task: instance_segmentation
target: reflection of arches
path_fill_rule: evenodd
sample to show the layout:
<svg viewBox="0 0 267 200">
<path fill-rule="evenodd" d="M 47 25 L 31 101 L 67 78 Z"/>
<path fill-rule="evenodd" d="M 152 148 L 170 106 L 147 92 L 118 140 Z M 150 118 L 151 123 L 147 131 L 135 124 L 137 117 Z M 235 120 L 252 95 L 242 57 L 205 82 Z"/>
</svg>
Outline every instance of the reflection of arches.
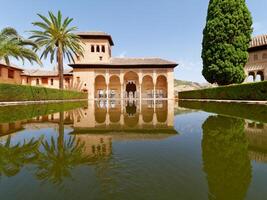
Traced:
<svg viewBox="0 0 267 200">
<path fill-rule="evenodd" d="M 157 77 L 156 86 L 156 97 L 159 98 L 166 98 L 168 97 L 167 92 L 167 78 L 163 75 L 161 75 Z"/>
<path fill-rule="evenodd" d="M 138 125 L 139 119 L 139 115 L 137 113 L 137 108 L 135 104 L 135 102 L 127 102 L 126 110 L 126 114 L 124 119 L 125 123 L 128 127 L 134 127 Z"/>
<path fill-rule="evenodd" d="M 106 112 L 107 114 L 106 109 L 101 109 L 97 108 L 95 111 L 95 121 L 100 124 L 105 123 L 106 119 Z"/>
<path fill-rule="evenodd" d="M 114 123 L 118 123 L 120 120 L 121 113 L 121 109 L 120 106 L 115 106 L 114 108 L 110 108 L 109 112 L 110 122 Z"/>
<path fill-rule="evenodd" d="M 118 76 L 114 75 L 113 74 L 110 78 L 109 84 L 110 98 L 119 98 L 120 96 L 120 80 Z"/>
<path fill-rule="evenodd" d="M 153 80 L 151 76 L 147 75 L 143 77 L 142 84 L 142 97 L 145 98 L 153 98 L 153 88 L 154 90 Z"/>
<path fill-rule="evenodd" d="M 107 86 L 106 84 L 105 77 L 103 75 L 99 75 L 95 77 L 95 97 L 98 98 L 105 98 L 106 96 L 106 90 Z"/>
<path fill-rule="evenodd" d="M 156 108 L 156 110 L 157 122 L 162 123 L 166 122 L 167 120 L 168 115 L 167 102 L 165 102 L 159 101 L 161 102 L 157 102 L 157 104 L 162 104 L 160 108 Z"/>
<path fill-rule="evenodd" d="M 146 108 L 142 109 L 142 116 L 143 120 L 145 123 L 149 123 L 153 121 L 154 108 Z"/>
<path fill-rule="evenodd" d="M 125 73 L 124 78 L 124 82 L 126 83 L 125 88 L 126 94 L 127 92 L 127 96 L 128 98 L 131 93 L 133 97 L 137 97 L 137 88 L 139 80 L 138 75 L 138 74 L 132 71 L 128 71 L 130 72 Z"/>
</svg>

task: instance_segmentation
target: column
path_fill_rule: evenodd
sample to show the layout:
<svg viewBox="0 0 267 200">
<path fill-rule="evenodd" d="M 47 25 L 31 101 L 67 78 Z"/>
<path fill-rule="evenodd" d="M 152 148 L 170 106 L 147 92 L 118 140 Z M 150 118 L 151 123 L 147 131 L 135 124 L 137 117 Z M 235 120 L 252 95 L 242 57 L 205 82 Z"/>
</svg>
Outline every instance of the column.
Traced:
<svg viewBox="0 0 267 200">
<path fill-rule="evenodd" d="M 153 72 L 153 77 L 152 75 L 153 81 L 153 97 L 155 101 L 156 98 L 156 89 L 157 75 L 155 69 Z"/>
<path fill-rule="evenodd" d="M 109 96 L 109 72 L 110 71 L 106 70 L 106 76 L 105 76 L 107 88 L 106 89 L 106 97 L 108 100 Z"/>
<path fill-rule="evenodd" d="M 120 96 L 122 100 L 124 97 L 124 74 L 122 70 L 120 72 L 120 79 L 121 89 L 121 93 Z"/>
<path fill-rule="evenodd" d="M 93 100 L 95 99 L 95 71 L 91 70 L 93 71 L 85 72 L 82 73 L 87 73 L 87 82 L 88 80 L 87 84 L 88 98 L 88 99 Z M 77 74 L 80 76 L 83 74 Z M 75 77 L 74 77 L 75 79 L 77 78 Z"/>
<path fill-rule="evenodd" d="M 167 84 L 168 90 L 167 90 L 168 92 L 167 97 L 168 95 L 168 99 L 174 99 L 174 74 L 173 69 L 168 69 L 167 76 Z"/>
<path fill-rule="evenodd" d="M 139 85 L 139 97 L 141 100 L 142 96 L 142 88 L 143 74 L 141 69 L 138 73 Z"/>
<path fill-rule="evenodd" d="M 256 74 L 257 73 L 253 72 L 253 82 L 257 81 L 256 80 Z"/>
</svg>

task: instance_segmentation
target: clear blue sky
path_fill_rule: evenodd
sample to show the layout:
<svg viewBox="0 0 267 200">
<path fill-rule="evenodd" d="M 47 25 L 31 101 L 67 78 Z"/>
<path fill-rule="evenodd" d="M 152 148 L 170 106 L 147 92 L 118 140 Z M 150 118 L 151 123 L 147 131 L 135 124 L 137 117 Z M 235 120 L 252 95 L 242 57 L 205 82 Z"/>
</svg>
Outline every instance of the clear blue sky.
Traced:
<svg viewBox="0 0 267 200">
<path fill-rule="evenodd" d="M 175 71 L 175 77 L 178 79 L 205 82 L 201 74 L 202 67 L 201 54 L 202 31 L 204 27 L 208 4 L 209 0 L 106 0 L 4 0 L 0 0 L 2 6 L 0 22 L 0 28 L 11 26 L 17 29 L 22 35 L 27 36 L 26 30 L 34 29 L 30 23 L 38 19 L 35 13 L 47 14 L 48 11 L 54 11 L 61 10 L 63 15 L 73 17 L 74 19 L 73 25 L 77 26 L 80 31 L 87 31 L 91 30 L 104 31 L 111 34 L 115 43 L 113 50 L 113 56 L 138 57 L 161 57 L 175 61 L 180 64 Z M 267 33 L 267 0 L 247 0 L 249 8 L 252 13 L 254 22 L 254 35 Z M 54 65 L 44 60 L 44 67 L 48 69 Z M 24 67 L 35 67 L 28 64 Z M 21 66 L 23 64 L 15 62 Z"/>
</svg>

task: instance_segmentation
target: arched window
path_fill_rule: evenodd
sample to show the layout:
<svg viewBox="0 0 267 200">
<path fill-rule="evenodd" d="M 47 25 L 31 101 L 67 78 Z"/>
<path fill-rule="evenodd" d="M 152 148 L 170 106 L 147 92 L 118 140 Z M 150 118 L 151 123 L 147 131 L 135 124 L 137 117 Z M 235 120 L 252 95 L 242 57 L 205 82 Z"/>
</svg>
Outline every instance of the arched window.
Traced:
<svg viewBox="0 0 267 200">
<path fill-rule="evenodd" d="M 95 49 L 94 45 L 91 45 L 91 52 L 95 52 Z"/>
<path fill-rule="evenodd" d="M 102 47 L 102 52 L 105 53 L 105 46 L 103 44 L 102 46 L 101 49 Z"/>
<path fill-rule="evenodd" d="M 100 47 L 101 46 L 97 45 L 96 50 L 98 52 L 100 52 Z"/>
<path fill-rule="evenodd" d="M 36 85 L 39 85 L 39 79 L 36 79 Z"/>
<path fill-rule="evenodd" d="M 54 84 L 54 79 L 51 79 L 50 82 L 51 82 L 51 86 L 55 85 Z"/>
</svg>

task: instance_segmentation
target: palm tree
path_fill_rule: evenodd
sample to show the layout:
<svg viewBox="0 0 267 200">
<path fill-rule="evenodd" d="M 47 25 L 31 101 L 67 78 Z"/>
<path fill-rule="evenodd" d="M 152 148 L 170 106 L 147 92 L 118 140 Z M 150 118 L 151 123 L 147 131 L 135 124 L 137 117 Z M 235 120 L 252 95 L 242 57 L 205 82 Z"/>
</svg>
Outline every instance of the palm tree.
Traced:
<svg viewBox="0 0 267 200">
<path fill-rule="evenodd" d="M 59 82 L 60 89 L 63 89 L 63 58 L 67 57 L 69 62 L 70 61 L 74 62 L 74 55 L 76 56 L 83 55 L 83 50 L 79 36 L 78 36 L 72 32 L 78 29 L 75 27 L 68 27 L 73 20 L 74 19 L 68 17 L 62 20 L 62 15 L 59 10 L 56 17 L 52 12 L 49 12 L 49 17 L 46 17 L 40 14 L 38 14 L 42 21 L 38 22 L 33 22 L 33 25 L 39 28 L 39 30 L 35 30 L 31 31 L 32 35 L 29 39 L 34 39 L 37 45 L 43 48 L 43 51 L 40 58 L 47 58 L 50 53 L 50 62 L 53 63 L 55 56 L 58 64 Z"/>
<path fill-rule="evenodd" d="M 0 31 L 0 59 L 5 61 L 6 65 L 10 65 L 10 57 L 13 57 L 24 62 L 26 60 L 27 60 L 31 63 L 34 61 L 40 64 L 40 62 L 39 58 L 35 52 L 30 48 L 28 47 L 32 47 L 37 48 L 37 45 L 33 42 L 31 40 L 25 39 L 17 33 L 17 31 L 13 28 L 7 27 L 9 28 L 5 28 Z"/>
</svg>

